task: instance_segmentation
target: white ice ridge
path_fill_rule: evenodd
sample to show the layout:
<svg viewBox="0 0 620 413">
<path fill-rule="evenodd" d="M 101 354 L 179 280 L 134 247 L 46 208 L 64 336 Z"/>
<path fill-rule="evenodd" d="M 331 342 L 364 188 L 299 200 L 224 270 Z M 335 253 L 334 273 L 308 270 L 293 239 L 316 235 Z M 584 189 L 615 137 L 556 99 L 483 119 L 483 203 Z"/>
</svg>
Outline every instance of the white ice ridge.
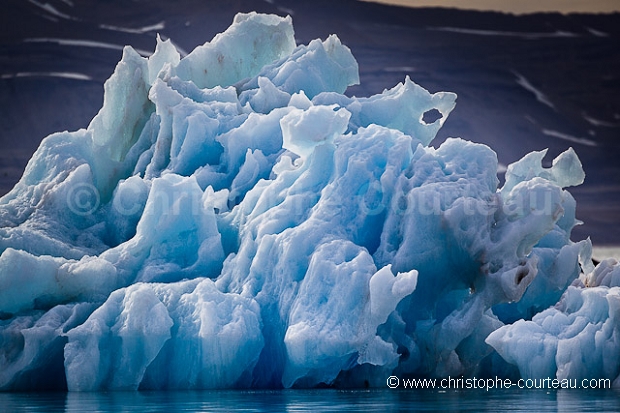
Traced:
<svg viewBox="0 0 620 413">
<path fill-rule="evenodd" d="M 540 373 L 571 377 L 585 370 L 595 377 L 618 377 L 620 366 L 600 361 L 617 358 L 617 312 L 616 271 L 610 262 L 594 270 L 589 239 L 574 243 L 569 236 L 576 222 L 574 198 L 564 188 L 582 183 L 585 174 L 572 148 L 557 157 L 551 168 L 542 168 L 543 152 L 532 153 L 506 168 L 506 184 L 499 188 L 497 155 L 486 146 L 452 138 L 437 148 L 428 146 L 455 105 L 456 95 L 444 92 L 431 94 L 409 79 L 378 95 L 362 98 L 343 95 L 347 87 L 358 82 L 358 63 L 336 36 L 296 46 L 291 19 L 252 13 L 237 15 L 229 29 L 182 58 L 171 42 L 159 39 L 155 52 L 146 59 L 129 46 L 106 85 L 103 107 L 86 129 L 49 135 L 32 157 L 20 182 L 0 202 L 0 390 L 65 389 L 81 391 L 155 389 L 316 387 L 320 386 L 384 386 L 387 376 L 536 375 L 529 366 L 535 359 Z M 596 344 L 579 368 L 561 364 L 591 341 Z M 528 332 L 541 330 L 541 342 L 510 333 L 521 325 Z M 425 112 L 436 110 L 443 116 L 431 123 L 423 121 Z M 585 316 L 595 326 L 579 329 Z M 579 341 L 567 336 L 579 330 Z"/>
</svg>

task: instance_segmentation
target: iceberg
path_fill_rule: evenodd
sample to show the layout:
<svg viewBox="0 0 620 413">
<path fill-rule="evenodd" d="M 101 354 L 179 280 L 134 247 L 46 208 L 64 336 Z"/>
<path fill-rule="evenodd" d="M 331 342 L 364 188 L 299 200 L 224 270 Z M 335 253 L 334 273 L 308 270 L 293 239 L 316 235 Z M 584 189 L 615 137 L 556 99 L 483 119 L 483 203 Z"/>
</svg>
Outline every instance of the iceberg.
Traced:
<svg viewBox="0 0 620 413">
<path fill-rule="evenodd" d="M 335 35 L 297 46 L 291 18 L 251 13 L 237 15 L 229 29 L 182 58 L 171 42 L 158 39 L 154 54 L 145 59 L 129 46 L 105 86 L 104 105 L 85 130 L 52 134 L 43 140 L 14 189 L 0 199 L 0 390 L 62 389 L 76 391 L 172 389 L 384 386 L 387 376 L 444 377 L 450 376 L 605 377 L 619 385 L 620 268 L 609 260 L 593 268 L 590 240 L 570 241 L 575 220 L 576 201 L 565 188 L 583 183 L 585 174 L 572 148 L 557 157 L 550 168 L 541 166 L 545 152 L 533 152 L 507 168 L 505 185 L 499 186 L 497 155 L 487 146 L 452 137 L 436 148 L 429 145 L 457 103 L 455 93 L 430 93 L 407 77 L 401 84 L 372 97 L 345 96 L 346 87 L 359 82 L 357 60 Z M 439 115 L 429 122 L 428 112 Z"/>
<path fill-rule="evenodd" d="M 517 366 L 523 378 L 555 377 L 560 380 L 587 380 L 595 378 L 608 379 L 617 388 L 620 384 L 620 357 L 619 323 L 620 311 L 620 264 L 612 258 L 603 261 L 590 273 L 576 280 L 566 290 L 559 303 L 538 313 L 530 320 L 519 320 L 510 325 L 503 326 L 489 335 L 487 341 L 507 361 Z"/>
</svg>

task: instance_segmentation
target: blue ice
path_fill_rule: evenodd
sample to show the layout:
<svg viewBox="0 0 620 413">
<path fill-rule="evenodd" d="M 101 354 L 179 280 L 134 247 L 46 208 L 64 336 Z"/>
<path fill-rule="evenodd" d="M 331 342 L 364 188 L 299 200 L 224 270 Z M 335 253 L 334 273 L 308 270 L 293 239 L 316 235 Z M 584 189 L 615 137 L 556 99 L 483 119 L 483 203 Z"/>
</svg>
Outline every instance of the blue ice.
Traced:
<svg viewBox="0 0 620 413">
<path fill-rule="evenodd" d="M 609 260 L 593 268 L 590 240 L 570 241 L 577 203 L 565 188 L 583 183 L 584 171 L 572 148 L 557 157 L 550 168 L 542 167 L 543 152 L 534 152 L 508 167 L 505 185 L 499 186 L 496 154 L 487 146 L 452 137 L 436 148 L 429 145 L 455 105 L 457 95 L 447 92 L 430 93 L 409 79 L 370 98 L 343 95 L 348 86 L 359 82 L 357 61 L 336 36 L 296 46 L 291 18 L 251 13 L 237 15 L 229 29 L 182 58 L 171 42 L 158 39 L 154 55 L 144 59 L 129 46 L 105 86 L 104 105 L 85 130 L 55 133 L 44 139 L 15 188 L 0 200 L 0 390 L 64 388 L 74 391 L 160 389 L 344 386 L 384 386 L 389 375 L 434 377 L 515 374 L 524 377 L 601 377 L 619 381 L 620 266 Z M 424 113 L 434 109 L 443 115 L 432 123 L 424 122 Z"/>
</svg>

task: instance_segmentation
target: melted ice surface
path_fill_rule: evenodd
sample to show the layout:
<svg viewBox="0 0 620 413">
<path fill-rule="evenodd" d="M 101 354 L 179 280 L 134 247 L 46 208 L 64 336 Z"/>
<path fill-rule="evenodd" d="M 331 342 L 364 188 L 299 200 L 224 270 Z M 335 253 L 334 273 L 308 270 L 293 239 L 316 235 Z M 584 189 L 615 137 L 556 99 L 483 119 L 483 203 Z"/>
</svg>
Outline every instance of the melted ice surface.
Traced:
<svg viewBox="0 0 620 413">
<path fill-rule="evenodd" d="M 542 168 L 543 152 L 532 153 L 506 168 L 506 185 L 498 187 L 496 154 L 486 146 L 452 138 L 437 148 L 428 146 L 455 105 L 456 94 L 444 92 L 431 94 L 410 80 L 369 98 L 347 97 L 342 92 L 359 81 L 357 62 L 336 36 L 296 46 L 291 19 L 253 13 L 238 15 L 229 29 L 182 58 L 171 42 L 159 40 L 155 52 L 146 59 L 128 46 L 106 86 L 103 107 L 85 130 L 52 134 L 43 141 L 15 188 L 0 200 L 0 389 L 65 388 L 82 391 L 248 387 L 310 387 L 322 384 L 383 386 L 388 375 L 454 376 L 476 374 L 502 374 L 580 376 L 618 377 L 620 366 L 600 361 L 619 350 L 611 332 L 618 328 L 617 263 L 592 268 L 590 240 L 573 243 L 569 237 L 575 221 L 575 200 L 564 188 L 582 183 L 585 174 L 572 148 L 557 157 L 551 168 Z M 580 365 L 570 363 L 571 356 L 596 336 L 596 346 Z M 520 339 L 510 329 L 520 329 L 542 341 Z M 442 116 L 427 124 L 424 114 L 435 109 Z M 583 327 L 573 340 L 575 323 Z"/>
</svg>

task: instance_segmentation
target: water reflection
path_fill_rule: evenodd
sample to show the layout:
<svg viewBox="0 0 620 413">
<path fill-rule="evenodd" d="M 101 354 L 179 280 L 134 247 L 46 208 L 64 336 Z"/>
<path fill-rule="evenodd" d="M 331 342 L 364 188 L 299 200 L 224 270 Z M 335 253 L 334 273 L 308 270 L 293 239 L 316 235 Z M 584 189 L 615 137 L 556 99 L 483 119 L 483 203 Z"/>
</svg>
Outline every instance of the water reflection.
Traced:
<svg viewBox="0 0 620 413">
<path fill-rule="evenodd" d="M 0 410 L 7 412 L 139 412 L 307 412 L 335 411 L 344 412 L 366 411 L 397 412 L 410 411 L 477 412 L 498 411 L 524 412 L 561 411 L 599 412 L 606 411 L 620 411 L 620 392 L 612 390 L 580 391 L 576 390 L 546 391 L 453 391 L 438 391 L 358 390 L 350 391 L 328 390 L 283 390 L 279 391 L 223 391 L 143 392 L 78 393 L 0 393 Z"/>
</svg>

